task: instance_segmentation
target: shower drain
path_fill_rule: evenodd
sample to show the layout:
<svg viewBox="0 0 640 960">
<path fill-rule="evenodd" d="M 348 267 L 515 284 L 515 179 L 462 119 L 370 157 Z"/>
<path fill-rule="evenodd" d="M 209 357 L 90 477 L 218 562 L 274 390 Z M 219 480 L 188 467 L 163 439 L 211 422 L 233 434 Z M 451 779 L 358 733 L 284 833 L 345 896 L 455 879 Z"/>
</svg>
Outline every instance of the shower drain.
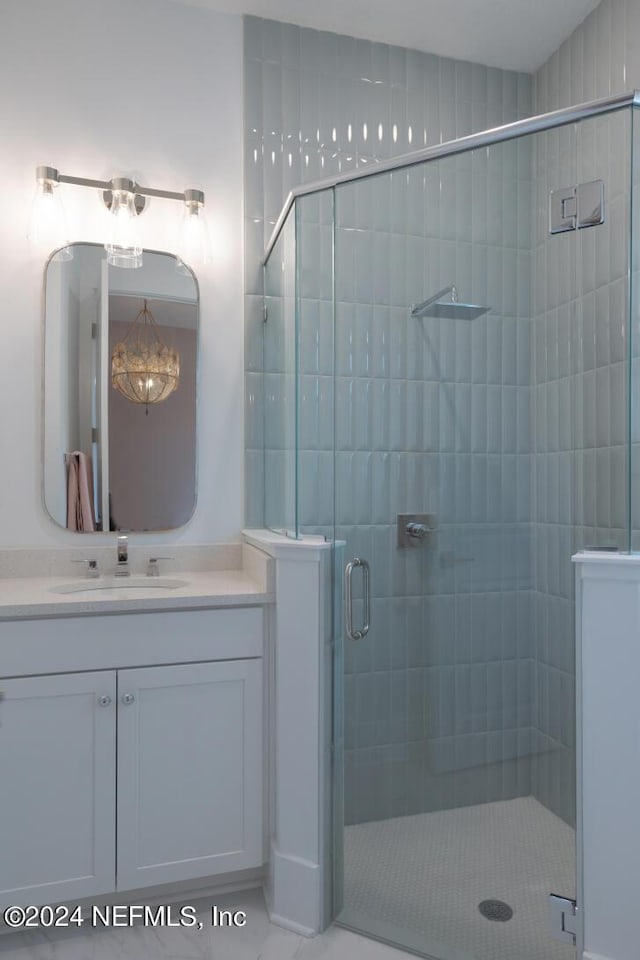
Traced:
<svg viewBox="0 0 640 960">
<path fill-rule="evenodd" d="M 481 902 L 478 906 L 479 911 L 483 917 L 489 920 L 503 922 L 510 920 L 513 916 L 513 909 L 506 903 L 500 900 L 489 899 Z"/>
</svg>

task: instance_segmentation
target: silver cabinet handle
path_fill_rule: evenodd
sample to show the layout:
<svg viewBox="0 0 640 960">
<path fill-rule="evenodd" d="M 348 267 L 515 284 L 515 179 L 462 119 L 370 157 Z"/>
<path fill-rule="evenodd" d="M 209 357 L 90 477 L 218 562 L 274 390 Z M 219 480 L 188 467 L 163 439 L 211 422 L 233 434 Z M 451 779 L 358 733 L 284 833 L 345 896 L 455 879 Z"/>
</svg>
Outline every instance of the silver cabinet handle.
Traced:
<svg viewBox="0 0 640 960">
<path fill-rule="evenodd" d="M 370 596 L 369 581 L 370 567 L 366 560 L 359 558 L 355 558 L 346 565 L 345 573 L 346 630 L 348 638 L 354 641 L 363 639 L 369 631 L 370 625 Z M 353 629 L 353 607 L 352 574 L 355 567 L 362 567 L 363 579 L 364 619 L 360 629 Z"/>
<path fill-rule="evenodd" d="M 127 693 L 122 696 L 122 702 L 124 705 L 128 705 L 132 704 L 135 700 L 135 696 L 131 693 Z"/>
<path fill-rule="evenodd" d="M 101 707 L 106 707 L 110 705 L 112 701 L 110 695 L 103 695 L 99 697 L 98 702 Z"/>
</svg>

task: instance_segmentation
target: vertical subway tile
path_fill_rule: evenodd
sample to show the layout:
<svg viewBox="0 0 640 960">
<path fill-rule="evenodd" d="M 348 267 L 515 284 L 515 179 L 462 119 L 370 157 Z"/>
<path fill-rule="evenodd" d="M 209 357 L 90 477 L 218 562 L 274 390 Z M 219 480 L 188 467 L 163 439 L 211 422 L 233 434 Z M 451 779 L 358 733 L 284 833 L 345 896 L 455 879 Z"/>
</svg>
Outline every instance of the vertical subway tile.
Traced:
<svg viewBox="0 0 640 960">
<path fill-rule="evenodd" d="M 354 819 L 384 816 L 409 800 L 417 813 L 435 802 L 450 803 L 527 793 L 533 778 L 542 797 L 565 809 L 570 783 L 552 792 L 549 762 L 540 759 L 535 777 L 525 753 L 533 701 L 531 631 L 537 622 L 561 636 L 567 629 L 559 604 L 536 607 L 542 590 L 569 591 L 565 564 L 572 469 L 585 520 L 623 525 L 619 493 L 624 483 L 623 393 L 624 323 L 612 319 L 624 314 L 622 222 L 609 237 L 606 267 L 595 239 L 557 245 L 546 238 L 546 181 L 532 191 L 530 176 L 567 160 L 567 148 L 557 136 L 548 151 L 538 140 L 412 171 L 337 192 L 336 278 L 330 271 L 330 223 L 315 203 L 304 209 L 300 310 L 301 420 L 301 508 L 304 519 L 331 519 L 333 430 L 322 427 L 333 401 L 333 284 L 336 292 L 335 372 L 337 516 L 351 548 L 375 554 L 375 622 L 380 625 L 374 653 L 351 651 L 347 668 L 363 675 L 349 722 L 349 813 Z M 256 20 L 245 35 L 248 116 L 255 142 L 245 146 L 248 163 L 247 304 L 254 313 L 262 295 L 258 267 L 264 236 L 262 220 L 274 218 L 287 188 L 322 171 L 398 153 L 531 112 L 532 78 L 377 44 Z M 290 429 L 285 414 L 288 327 L 282 316 L 268 343 L 270 425 L 269 432 L 270 508 L 287 511 L 276 491 L 288 476 Z M 422 555 L 395 557 L 393 515 L 410 504 L 435 504 L 444 566 L 433 563 L 425 579 Z M 588 90 L 593 77 L 583 78 L 577 62 L 594 46 L 586 26 L 536 78 L 537 110 L 557 105 L 567 88 Z M 469 324 L 409 319 L 410 305 L 455 279 L 464 298 L 489 305 L 492 313 Z M 540 743 L 553 731 L 570 741 L 566 709 L 571 692 L 561 673 L 550 705 L 549 678 L 538 675 Z M 539 563 L 532 574 L 533 507 L 548 529 L 539 542 Z M 411 749 L 391 777 L 393 754 L 383 752 L 412 736 Z M 432 629 L 422 622 L 423 594 L 441 610 Z M 253 343 L 246 356 L 248 372 L 260 374 L 261 349 Z M 569 331 L 578 309 L 570 278 L 579 270 L 583 313 Z M 469 586 L 475 576 L 477 589 L 496 593 L 473 609 Z M 446 775 L 426 776 L 427 755 L 450 767 Z M 418 665 L 422 655 L 445 660 L 427 677 Z M 261 445 L 259 429 L 248 410 L 247 440 Z M 571 444 L 592 444 L 585 457 L 571 464 Z M 472 648 L 479 657 L 477 674 L 465 673 Z M 620 290 L 604 282 L 610 272 L 620 273 Z M 595 440 L 617 445 L 595 457 Z M 494 723 L 500 736 L 490 742 L 484 728 Z M 482 765 L 491 755 L 495 771 L 486 776 Z M 256 64 L 267 81 L 257 92 Z M 570 399 L 578 406 L 572 424 L 567 414 Z M 516 642 L 519 668 L 507 657 Z M 595 84 L 604 82 L 603 70 L 595 66 Z M 252 484 L 251 500 L 259 500 L 259 485 Z M 501 733 L 516 720 L 522 729 Z"/>
</svg>

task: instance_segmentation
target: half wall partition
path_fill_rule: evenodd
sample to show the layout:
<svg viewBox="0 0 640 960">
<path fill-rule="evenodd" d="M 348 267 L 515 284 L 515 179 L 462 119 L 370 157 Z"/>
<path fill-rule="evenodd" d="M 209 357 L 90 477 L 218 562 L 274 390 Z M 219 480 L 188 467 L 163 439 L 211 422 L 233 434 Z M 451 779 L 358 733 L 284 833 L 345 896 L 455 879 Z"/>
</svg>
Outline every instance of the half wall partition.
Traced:
<svg viewBox="0 0 640 960">
<path fill-rule="evenodd" d="M 351 600 L 348 618 L 339 602 L 334 627 L 334 914 L 345 926 L 441 960 L 560 960 L 574 956 L 574 943 L 550 939 L 549 893 L 576 900 L 576 682 L 571 555 L 584 547 L 631 549 L 632 432 L 632 323 L 636 302 L 632 292 L 632 218 L 635 196 L 632 144 L 638 127 L 632 94 L 513 124 L 302 189 L 287 201 L 265 258 L 265 525 L 293 537 L 315 534 L 345 545 L 345 559 L 358 558 L 346 585 Z M 339 598 L 345 570 L 335 569 L 335 590 Z M 359 575 L 370 568 L 368 598 Z M 596 207 L 603 191 L 603 223 Z"/>
</svg>

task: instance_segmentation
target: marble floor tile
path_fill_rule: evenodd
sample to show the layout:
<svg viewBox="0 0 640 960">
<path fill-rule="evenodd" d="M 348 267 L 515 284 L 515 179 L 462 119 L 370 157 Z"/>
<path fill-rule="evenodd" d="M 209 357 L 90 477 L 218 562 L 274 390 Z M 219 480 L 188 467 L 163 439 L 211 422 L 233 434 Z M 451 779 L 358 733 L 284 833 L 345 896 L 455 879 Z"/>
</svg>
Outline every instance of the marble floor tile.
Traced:
<svg viewBox="0 0 640 960">
<path fill-rule="evenodd" d="M 398 950 L 376 941 L 361 936 L 339 927 L 334 926 L 328 929 L 322 936 L 311 939 L 303 939 L 298 952 L 295 956 L 296 960 L 409 960 L 409 955 L 403 951 Z"/>
<path fill-rule="evenodd" d="M 210 924 L 210 900 L 201 914 L 207 932 L 210 960 L 283 960 L 294 960 L 303 938 L 296 934 L 271 924 L 264 903 L 262 890 L 253 890 L 245 893 L 233 894 L 217 898 L 215 901 L 222 910 L 243 910 L 247 916 L 246 926 L 242 928 L 218 927 L 213 929 Z"/>
<path fill-rule="evenodd" d="M 71 930 L 0 935 L 0 960 L 407 960 L 407 954 L 334 926 L 312 940 L 270 924 L 261 889 L 242 893 L 226 895 L 210 899 L 191 901 L 203 926 L 201 930 L 193 928 L 146 927 Z M 246 926 L 240 928 L 212 928 L 210 918 L 212 901 L 225 910 L 244 910 L 247 916 Z"/>
</svg>

